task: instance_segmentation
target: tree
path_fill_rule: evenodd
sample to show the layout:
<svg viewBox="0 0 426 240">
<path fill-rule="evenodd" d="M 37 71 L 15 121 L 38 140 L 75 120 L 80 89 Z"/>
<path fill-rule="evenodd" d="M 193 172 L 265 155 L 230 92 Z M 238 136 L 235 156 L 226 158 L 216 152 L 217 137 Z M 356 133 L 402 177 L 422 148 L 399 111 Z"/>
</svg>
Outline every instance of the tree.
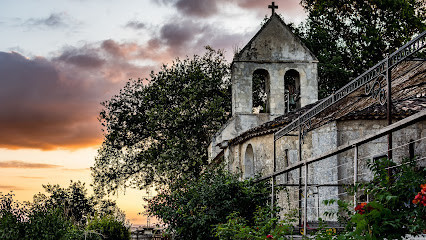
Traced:
<svg viewBox="0 0 426 240">
<path fill-rule="evenodd" d="M 365 71 L 410 40 L 413 36 L 426 30 L 426 7 L 423 0 L 369 0 L 365 1 L 301 0 L 302 5 L 308 13 L 308 18 L 305 24 L 299 29 L 301 36 L 306 44 L 318 58 L 320 96 L 324 97 L 346 84 L 349 80 L 358 76 Z"/>
<path fill-rule="evenodd" d="M 191 59 L 187 58 L 183 60 L 176 59 L 171 66 L 164 65 L 158 73 L 151 73 L 150 80 L 130 80 L 118 95 L 103 103 L 104 108 L 100 114 L 100 120 L 105 127 L 105 139 L 98 152 L 92 172 L 97 191 L 113 191 L 122 186 L 134 186 L 142 189 L 155 183 L 164 184 L 170 179 L 194 179 L 199 176 L 204 166 L 208 163 L 207 148 L 211 136 L 224 124 L 228 117 L 225 113 L 230 111 L 231 105 L 230 96 L 229 69 L 224 59 L 222 52 L 213 50 L 207 46 L 207 51 L 203 57 L 195 56 Z"/>
<path fill-rule="evenodd" d="M 42 185 L 48 194 L 41 193 L 35 194 L 33 203 L 27 202 L 21 203 L 13 199 L 13 194 L 11 193 L 4 195 L 0 192 L 0 239 L 26 239 L 30 240 L 47 239 L 85 239 L 86 233 L 91 232 L 87 239 L 99 239 L 97 234 L 93 230 L 103 231 L 108 236 L 126 236 L 128 222 L 126 221 L 124 213 L 119 209 L 114 201 L 101 199 L 88 195 L 84 183 L 71 181 L 70 186 L 64 189 L 58 185 Z M 101 222 L 100 225 L 111 228 L 107 229 L 96 228 L 92 222 Z M 118 238 L 114 237 L 110 239 L 129 239 L 127 238 Z"/>
<path fill-rule="evenodd" d="M 72 221 L 64 215 L 64 211 L 59 208 L 54 209 L 33 209 L 28 217 L 30 219 L 24 223 L 25 227 L 25 239 L 38 240 L 50 240 L 65 239 L 66 234 L 68 233 L 72 226 Z"/>
<path fill-rule="evenodd" d="M 241 216 L 252 221 L 257 207 L 266 205 L 270 197 L 269 185 L 266 181 L 255 183 L 253 179 L 242 181 L 235 175 L 219 169 L 220 170 L 210 170 L 201 175 L 200 179 L 193 181 L 180 181 L 175 183 L 177 187 L 171 188 L 163 188 L 153 199 L 149 200 L 147 211 L 150 215 L 162 220 L 166 225 L 171 233 L 175 234 L 178 239 L 216 239 L 214 233 L 215 225 L 226 222 L 229 214 L 236 212 Z"/>
<path fill-rule="evenodd" d="M 114 216 L 106 215 L 107 216 L 93 218 L 88 224 L 87 229 L 91 232 L 95 231 L 97 234 L 92 233 L 91 235 L 95 236 L 95 239 L 125 240 L 129 240 L 131 236 L 130 235 L 130 231 L 128 226 L 124 222 L 117 220 Z"/>
<path fill-rule="evenodd" d="M 14 195 L 12 192 L 5 195 L 0 192 L 0 239 L 10 240 L 15 239 L 23 239 L 24 235 L 24 225 L 22 222 L 24 221 L 28 211 L 27 204 L 22 204 L 13 200 Z"/>
<path fill-rule="evenodd" d="M 33 202 L 31 206 L 31 211 L 43 211 L 45 212 L 54 209 L 60 209 L 63 213 L 64 217 L 69 220 L 75 225 L 81 226 L 85 226 L 90 219 L 97 215 L 101 217 L 108 215 L 113 216 L 120 221 L 125 222 L 125 214 L 120 210 L 116 204 L 116 202 L 108 199 L 100 199 L 99 196 L 88 196 L 85 184 L 79 181 L 75 182 L 71 181 L 68 187 L 64 188 L 59 185 L 42 185 L 47 194 L 41 193 L 34 195 Z"/>
<path fill-rule="evenodd" d="M 33 205 L 33 209 L 41 210 L 57 209 L 61 209 L 63 213 L 66 218 L 71 220 L 75 224 L 80 225 L 84 225 L 90 216 L 94 215 L 94 198 L 87 195 L 87 191 L 85 187 L 85 183 L 81 183 L 80 181 L 75 182 L 71 181 L 69 188 L 63 188 L 58 185 L 42 185 L 48 195 L 41 193 L 34 195 Z"/>
</svg>

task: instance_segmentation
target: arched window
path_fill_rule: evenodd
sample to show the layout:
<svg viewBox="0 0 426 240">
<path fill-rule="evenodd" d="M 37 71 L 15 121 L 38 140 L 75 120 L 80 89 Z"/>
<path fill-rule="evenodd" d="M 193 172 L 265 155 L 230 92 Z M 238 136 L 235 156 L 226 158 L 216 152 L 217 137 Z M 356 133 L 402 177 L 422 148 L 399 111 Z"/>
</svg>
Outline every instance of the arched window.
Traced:
<svg viewBox="0 0 426 240">
<path fill-rule="evenodd" d="M 244 162 L 244 175 L 243 175 L 245 179 L 249 178 L 254 177 L 254 155 L 253 148 L 251 144 L 249 144 L 246 149 L 245 153 Z"/>
<path fill-rule="evenodd" d="M 301 107 L 300 100 L 300 77 L 299 72 L 293 69 L 286 71 L 284 78 L 285 92 L 285 94 L 286 112 L 290 112 L 295 110 L 296 109 Z"/>
<path fill-rule="evenodd" d="M 255 113 L 265 113 L 269 112 L 269 99 L 270 85 L 269 74 L 267 70 L 263 69 L 258 69 L 253 72 L 252 81 L 252 95 L 253 105 L 252 105 L 254 114 Z"/>
</svg>

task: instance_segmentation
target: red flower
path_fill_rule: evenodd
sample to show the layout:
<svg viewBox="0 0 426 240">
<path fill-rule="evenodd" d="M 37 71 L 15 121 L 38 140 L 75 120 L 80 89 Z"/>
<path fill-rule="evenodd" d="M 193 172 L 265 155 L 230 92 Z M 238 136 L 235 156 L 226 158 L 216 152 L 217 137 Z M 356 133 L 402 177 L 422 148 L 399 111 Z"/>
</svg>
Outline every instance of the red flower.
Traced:
<svg viewBox="0 0 426 240">
<path fill-rule="evenodd" d="M 366 210 L 370 210 L 370 208 L 366 209 L 365 206 L 368 204 L 364 202 L 359 204 L 355 207 L 355 211 L 360 214 L 361 214 L 361 215 L 365 213 Z"/>
<path fill-rule="evenodd" d="M 420 185 L 421 189 L 421 192 L 417 192 L 419 193 L 414 197 L 413 201 L 412 199 L 413 204 L 419 204 L 419 203 L 423 205 L 424 206 L 426 206 L 426 184 L 422 184 Z"/>
<path fill-rule="evenodd" d="M 266 239 L 273 239 L 273 236 L 269 234 L 266 236 Z"/>
</svg>

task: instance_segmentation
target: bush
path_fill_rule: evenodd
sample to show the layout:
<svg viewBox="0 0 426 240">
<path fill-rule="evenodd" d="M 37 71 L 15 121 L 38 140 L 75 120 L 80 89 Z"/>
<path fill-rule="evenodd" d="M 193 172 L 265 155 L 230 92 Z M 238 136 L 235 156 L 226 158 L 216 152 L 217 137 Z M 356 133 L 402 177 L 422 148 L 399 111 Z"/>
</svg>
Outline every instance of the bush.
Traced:
<svg viewBox="0 0 426 240">
<path fill-rule="evenodd" d="M 13 200 L 14 193 L 9 193 L 5 195 L 0 192 L 0 239 L 6 239 L 4 240 L 15 239 L 24 239 L 24 224 L 21 222 L 24 220 L 27 210 L 27 206 Z"/>
<path fill-rule="evenodd" d="M 90 236 L 94 239 L 98 238 L 98 239 L 121 240 L 130 240 L 130 232 L 129 227 L 126 226 L 124 222 L 118 220 L 113 216 L 107 215 L 109 216 L 96 217 L 90 221 L 87 227 L 88 232 Z M 96 236 L 98 237 L 93 237 Z"/>
<path fill-rule="evenodd" d="M 56 209 L 38 210 L 33 210 L 29 216 L 29 222 L 24 222 L 25 228 L 25 239 L 38 240 L 52 240 L 65 239 L 64 237 L 72 226 L 71 220 L 66 219 L 63 213 L 63 210 L 59 208 Z"/>
<path fill-rule="evenodd" d="M 426 227 L 426 207 L 421 202 L 416 200 L 416 195 L 422 195 L 422 192 L 418 192 L 425 182 L 426 176 L 426 168 L 420 168 L 416 166 L 416 161 L 412 160 L 405 160 L 399 164 L 385 158 L 369 162 L 369 167 L 374 174 L 373 180 L 367 183 L 356 186 L 355 190 L 360 189 L 364 189 L 364 194 L 370 195 L 373 199 L 369 202 L 359 203 L 355 208 L 355 213 L 350 215 L 346 218 L 339 219 L 345 219 L 346 231 L 338 236 L 338 239 L 400 239 L 407 234 L 416 235 L 425 231 Z M 349 208 L 350 204 L 344 204 L 339 200 L 339 207 L 344 209 L 340 212 L 350 213 L 354 211 Z M 426 189 L 424 191 L 426 195 Z"/>
<path fill-rule="evenodd" d="M 401 239 L 403 235 L 420 233 L 424 229 L 426 229 L 426 221 L 422 218 L 426 216 L 426 208 L 423 206 L 418 206 L 412 202 L 420 188 L 421 184 L 425 183 L 426 175 L 426 168 L 420 169 L 416 167 L 416 161 L 404 160 L 399 166 L 394 162 L 385 158 L 369 162 L 369 168 L 374 172 L 374 177 L 372 181 L 364 185 L 365 193 L 373 196 L 373 200 L 362 207 L 358 207 L 359 211 L 352 217 L 351 221 L 356 224 L 355 234 L 366 236 L 373 238 Z M 387 169 L 391 169 L 390 176 Z"/>
<path fill-rule="evenodd" d="M 258 239 L 273 239 L 277 240 L 286 239 L 285 235 L 293 234 L 293 225 L 296 221 L 297 212 L 294 211 L 286 215 L 282 221 L 276 216 L 280 209 L 276 208 L 271 211 L 270 206 L 265 206 L 263 207 L 258 207 L 253 220 L 254 220 L 252 224 L 250 224 L 251 221 L 242 217 L 236 212 L 228 216 L 228 220 L 227 223 L 217 225 L 215 231 L 217 237 L 221 240 L 235 240 Z"/>
<path fill-rule="evenodd" d="M 173 183 L 172 188 L 162 189 L 157 196 L 150 200 L 147 209 L 149 214 L 160 219 L 167 225 L 168 231 L 174 234 L 179 239 L 216 239 L 214 231 L 214 225 L 227 222 L 227 216 L 234 211 L 238 212 L 240 216 L 253 223 L 254 213 L 258 206 L 265 206 L 268 202 L 270 193 L 267 187 L 268 182 L 255 183 L 252 179 L 248 180 L 240 181 L 236 175 L 233 175 L 222 170 L 212 170 L 205 172 L 197 181 L 180 181 Z"/>
</svg>

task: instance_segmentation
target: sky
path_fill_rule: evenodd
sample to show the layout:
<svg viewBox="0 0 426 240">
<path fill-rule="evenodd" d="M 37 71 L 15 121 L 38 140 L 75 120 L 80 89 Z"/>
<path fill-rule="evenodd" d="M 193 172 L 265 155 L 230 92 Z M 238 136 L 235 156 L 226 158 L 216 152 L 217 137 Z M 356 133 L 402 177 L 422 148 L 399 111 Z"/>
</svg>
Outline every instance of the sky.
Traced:
<svg viewBox="0 0 426 240">
<path fill-rule="evenodd" d="M 267 7 L 272 1 L 257 0 L 44 0 L 0 0 L 0 192 L 7 193 L 13 191 L 17 200 L 30 201 L 33 195 L 43 191 L 42 184 L 59 184 L 66 188 L 72 180 L 85 182 L 88 188 L 92 181 L 90 173 L 98 148 L 103 140 L 102 127 L 97 118 L 102 108 L 100 103 L 116 95 L 129 79 L 147 78 L 151 71 L 157 72 L 162 64 L 171 64 L 174 58 L 203 54 L 205 45 L 224 50 L 229 62 L 235 49 L 243 47 L 260 28 L 262 20 L 272 12 Z M 143 204 L 144 191 L 128 189 L 117 196 L 111 196 L 125 212 L 131 223 L 135 225 L 146 224 L 146 216 L 137 214 L 144 211 Z M 286 23 L 300 24 L 307 16 L 297 0 L 276 0 L 277 12 L 283 16 Z"/>
</svg>

